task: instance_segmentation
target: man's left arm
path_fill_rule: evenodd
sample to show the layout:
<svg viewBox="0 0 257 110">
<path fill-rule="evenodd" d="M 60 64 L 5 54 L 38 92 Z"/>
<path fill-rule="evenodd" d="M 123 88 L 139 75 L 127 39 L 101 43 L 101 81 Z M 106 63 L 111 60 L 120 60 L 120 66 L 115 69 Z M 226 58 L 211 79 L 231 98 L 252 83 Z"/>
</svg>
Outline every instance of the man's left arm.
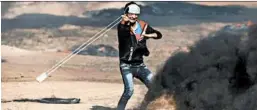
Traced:
<svg viewBox="0 0 257 110">
<path fill-rule="evenodd" d="M 152 28 L 151 26 L 147 25 L 145 26 L 147 26 L 145 32 L 144 31 L 143 36 L 147 38 L 160 39 L 162 38 L 162 36 L 161 32 L 157 30 Z"/>
</svg>

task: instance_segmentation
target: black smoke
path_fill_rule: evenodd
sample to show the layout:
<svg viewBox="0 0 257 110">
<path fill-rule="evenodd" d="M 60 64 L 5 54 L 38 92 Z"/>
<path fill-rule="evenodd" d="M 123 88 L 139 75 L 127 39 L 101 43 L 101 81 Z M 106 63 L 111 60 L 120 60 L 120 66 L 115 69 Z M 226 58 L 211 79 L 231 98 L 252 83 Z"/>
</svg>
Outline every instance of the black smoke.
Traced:
<svg viewBox="0 0 257 110">
<path fill-rule="evenodd" d="M 174 95 L 177 107 L 177 110 L 256 110 L 257 104 L 257 83 L 256 85 L 257 77 L 257 25 L 254 25 L 241 32 L 234 30 L 238 32 L 233 32 L 223 29 L 214 34 L 213 34 L 208 37 L 197 42 L 194 46 L 190 47 L 190 51 L 177 53 L 173 55 L 167 60 L 165 64 L 158 72 L 150 89 L 145 97 L 145 101 L 142 105 L 142 110 L 150 102 L 161 95 L 164 91 L 168 91 L 167 93 Z"/>
</svg>

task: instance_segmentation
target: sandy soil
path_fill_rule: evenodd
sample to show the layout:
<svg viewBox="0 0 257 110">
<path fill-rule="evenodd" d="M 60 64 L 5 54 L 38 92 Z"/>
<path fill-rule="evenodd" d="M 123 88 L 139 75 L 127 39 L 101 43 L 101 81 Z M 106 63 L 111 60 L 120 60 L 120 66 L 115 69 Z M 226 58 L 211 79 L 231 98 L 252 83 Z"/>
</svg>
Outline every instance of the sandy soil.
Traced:
<svg viewBox="0 0 257 110">
<path fill-rule="evenodd" d="M 2 82 L 2 100 L 8 101 L 16 99 L 16 100 L 24 98 L 33 99 L 46 98 L 50 98 L 54 96 L 58 98 L 80 98 L 81 100 L 79 104 L 45 104 L 34 102 L 12 102 L 2 103 L 2 110 L 99 110 L 115 108 L 122 92 L 123 84 L 105 83 L 92 82 L 80 81 L 82 82 L 64 81 L 56 82 L 48 81 L 40 83 L 34 81 L 32 82 Z M 137 106 L 143 98 L 144 94 L 145 94 L 146 88 L 141 85 L 135 85 L 135 92 L 128 105 L 128 108 L 132 108 Z"/>
<path fill-rule="evenodd" d="M 34 81 L 37 76 L 53 67 L 56 64 L 64 58 L 68 56 L 71 53 L 57 52 L 47 52 L 33 51 L 29 51 L 13 47 L 5 46 L 1 46 L 2 50 L 2 59 L 7 61 L 2 63 L 2 75 L 1 79 L 5 82 L 12 81 Z M 71 58 L 73 59 L 68 61 L 51 74 L 47 80 L 67 80 L 71 81 L 86 80 L 95 81 L 114 82 L 121 83 L 120 74 L 116 73 L 118 72 L 112 73 L 118 70 L 118 59 L 116 58 L 87 56 L 81 55 L 77 55 Z M 108 66 L 114 66 L 114 70 L 107 70 L 109 67 Z M 103 64 L 104 63 L 113 63 L 107 66 Z"/>
<path fill-rule="evenodd" d="M 25 102 L 2 102 L 2 109 L 5 110 L 58 110 L 103 110 L 107 109 L 115 108 L 123 90 L 122 82 L 119 74 L 116 74 L 100 72 L 96 69 L 84 68 L 85 69 L 70 67 L 61 67 L 42 83 L 39 83 L 34 79 L 46 69 L 50 68 L 54 64 L 51 61 L 65 57 L 69 53 L 57 53 L 53 52 L 51 53 L 37 52 L 29 51 L 12 47 L 2 45 L 2 59 L 6 60 L 6 62 L 2 62 L 2 97 L 2 101 L 9 101 L 23 99 L 29 99 L 50 98 L 54 96 L 58 98 L 80 98 L 81 102 L 78 104 L 45 104 L 34 102 L 27 101 Z M 147 88 L 140 84 L 135 84 L 135 92 L 133 97 L 129 103 L 128 108 L 132 108 L 137 106 L 143 98 Z M 68 63 L 72 64 L 81 60 L 85 59 L 88 61 L 94 59 L 94 60 L 98 59 L 88 56 L 76 56 L 73 61 Z"/>
</svg>

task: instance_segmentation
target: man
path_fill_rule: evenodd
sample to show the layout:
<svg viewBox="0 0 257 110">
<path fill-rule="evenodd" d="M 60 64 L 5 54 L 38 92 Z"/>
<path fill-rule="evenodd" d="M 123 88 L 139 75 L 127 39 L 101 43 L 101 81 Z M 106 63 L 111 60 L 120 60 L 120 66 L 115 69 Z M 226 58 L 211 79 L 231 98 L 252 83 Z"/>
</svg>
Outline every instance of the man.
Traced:
<svg viewBox="0 0 257 110">
<path fill-rule="evenodd" d="M 163 35 L 158 31 L 154 29 L 145 22 L 141 20 L 138 19 L 140 12 L 140 8 L 135 2 L 131 2 L 127 4 L 126 5 L 124 9 L 125 13 L 122 17 L 122 21 L 118 24 L 118 29 L 117 27 L 118 33 L 119 49 L 120 69 L 124 85 L 124 91 L 119 101 L 117 109 L 120 110 L 124 110 L 128 101 L 131 97 L 133 93 L 134 90 L 133 85 L 133 78 L 135 77 L 142 81 L 145 85 L 149 88 L 152 76 L 153 76 L 151 72 L 144 63 L 143 60 L 143 56 L 148 56 L 150 52 L 148 51 L 146 43 L 147 40 L 152 38 L 153 39 L 160 39 Z"/>
</svg>

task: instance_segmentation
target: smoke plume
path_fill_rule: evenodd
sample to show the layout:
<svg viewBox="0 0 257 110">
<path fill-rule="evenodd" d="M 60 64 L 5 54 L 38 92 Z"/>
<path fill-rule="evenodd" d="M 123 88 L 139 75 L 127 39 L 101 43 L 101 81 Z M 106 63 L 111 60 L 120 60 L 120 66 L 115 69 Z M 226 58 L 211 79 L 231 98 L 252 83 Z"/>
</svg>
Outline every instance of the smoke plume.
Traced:
<svg viewBox="0 0 257 110">
<path fill-rule="evenodd" d="M 159 71 L 155 78 L 151 87 L 146 95 L 144 102 L 141 105 L 141 109 L 150 109 L 161 104 L 156 103 L 158 100 L 176 108 L 168 108 L 171 110 L 256 110 L 257 104 L 257 86 L 256 82 L 257 70 L 257 25 L 254 25 L 244 31 L 234 30 L 237 32 L 227 31 L 223 30 L 213 34 L 211 34 L 206 38 L 199 41 L 193 46 L 191 46 L 189 52 L 180 52 L 175 54 L 170 57 Z M 163 105 L 156 108 L 162 109 Z"/>
</svg>

